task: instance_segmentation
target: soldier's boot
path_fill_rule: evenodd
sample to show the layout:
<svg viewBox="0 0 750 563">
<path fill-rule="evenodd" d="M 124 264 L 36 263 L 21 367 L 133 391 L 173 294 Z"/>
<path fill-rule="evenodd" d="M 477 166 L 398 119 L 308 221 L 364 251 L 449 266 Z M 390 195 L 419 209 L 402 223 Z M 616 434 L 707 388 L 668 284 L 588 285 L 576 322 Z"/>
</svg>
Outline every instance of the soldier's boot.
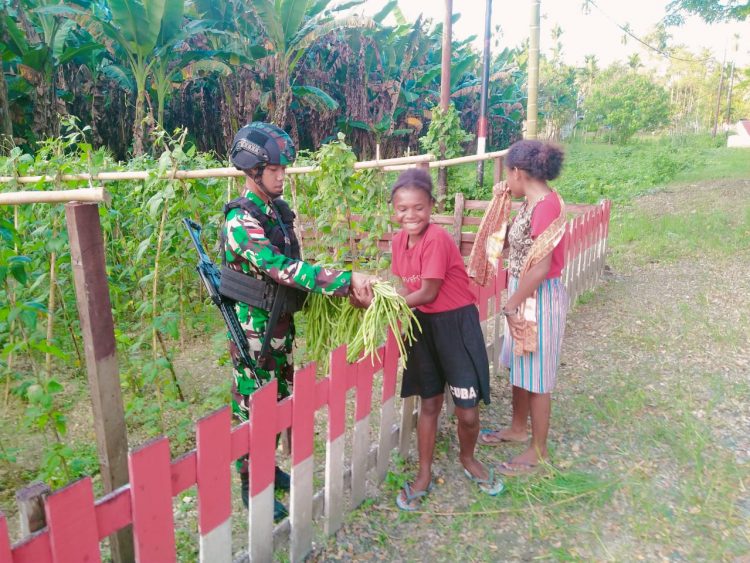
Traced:
<svg viewBox="0 0 750 563">
<path fill-rule="evenodd" d="M 243 504 L 245 508 L 249 508 L 249 473 L 240 473 L 241 483 L 241 496 Z M 274 522 L 279 522 L 288 516 L 288 511 L 281 502 L 274 498 Z"/>
<path fill-rule="evenodd" d="M 275 466 L 275 478 L 274 482 L 275 488 L 284 491 L 289 491 L 291 484 L 290 475 L 282 470 L 279 466 Z"/>
</svg>

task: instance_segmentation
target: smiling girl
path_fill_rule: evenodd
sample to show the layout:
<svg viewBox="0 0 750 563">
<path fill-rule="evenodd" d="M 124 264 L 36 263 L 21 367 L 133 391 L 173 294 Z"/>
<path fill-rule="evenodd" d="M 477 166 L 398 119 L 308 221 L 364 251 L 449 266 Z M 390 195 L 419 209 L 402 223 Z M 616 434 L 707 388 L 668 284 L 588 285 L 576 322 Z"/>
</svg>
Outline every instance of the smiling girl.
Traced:
<svg viewBox="0 0 750 563">
<path fill-rule="evenodd" d="M 476 483 L 483 492 L 494 496 L 503 490 L 503 482 L 473 456 L 480 426 L 478 407 L 480 400 L 490 403 L 488 360 L 474 296 L 469 288 L 469 280 L 458 247 L 445 229 L 430 222 L 434 200 L 430 175 L 422 169 L 409 169 L 400 175 L 390 191 L 396 222 L 402 227 L 392 240 L 392 272 L 403 281 L 401 293 L 409 306 L 416 309 L 415 314 L 422 329 L 409 352 L 402 381 L 401 397 L 418 395 L 421 399 L 417 428 L 419 467 L 416 479 L 403 487 L 396 500 L 399 509 L 412 511 L 418 509 L 432 485 L 431 470 L 439 415 L 443 402 L 443 394 L 447 383 L 456 407 L 460 449 L 459 458 L 467 478 Z"/>
</svg>

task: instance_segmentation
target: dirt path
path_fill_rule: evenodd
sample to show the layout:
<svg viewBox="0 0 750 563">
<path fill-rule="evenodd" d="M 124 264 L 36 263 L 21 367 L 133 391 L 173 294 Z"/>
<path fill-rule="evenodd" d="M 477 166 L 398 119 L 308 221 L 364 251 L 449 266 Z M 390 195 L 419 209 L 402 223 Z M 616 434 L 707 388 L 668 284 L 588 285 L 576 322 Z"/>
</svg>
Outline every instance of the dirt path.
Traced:
<svg viewBox="0 0 750 563">
<path fill-rule="evenodd" d="M 435 474 L 438 483 L 420 515 L 396 511 L 393 501 L 399 484 L 416 470 L 413 458 L 397 468 L 367 507 L 352 514 L 338 535 L 316 549 L 314 561 L 484 561 L 549 559 L 562 560 L 746 560 L 750 553 L 750 214 L 750 180 L 690 186 L 641 198 L 628 213 L 682 223 L 715 202 L 710 212 L 733 223 L 737 247 L 716 256 L 709 244 L 689 245 L 670 261 L 648 258 L 649 249 L 619 246 L 614 261 L 620 266 L 599 289 L 576 306 L 569 316 L 560 382 L 553 400 L 553 418 L 550 438 L 555 469 L 544 475 L 506 481 L 508 493 L 494 499 L 482 496 L 463 478 L 457 459 L 457 443 L 453 421 L 445 422 L 438 439 Z M 509 387 L 504 377 L 493 383 L 493 403 L 482 411 L 483 427 L 498 427 L 510 420 Z M 498 463 L 519 451 L 519 447 L 481 448 L 480 455 L 487 463 Z"/>
</svg>

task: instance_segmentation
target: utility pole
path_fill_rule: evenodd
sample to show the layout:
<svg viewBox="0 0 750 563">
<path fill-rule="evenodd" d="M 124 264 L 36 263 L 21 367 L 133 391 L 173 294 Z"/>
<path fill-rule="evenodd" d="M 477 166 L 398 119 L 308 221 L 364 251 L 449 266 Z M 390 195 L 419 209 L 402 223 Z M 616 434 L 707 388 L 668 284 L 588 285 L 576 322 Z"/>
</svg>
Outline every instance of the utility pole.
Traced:
<svg viewBox="0 0 750 563">
<path fill-rule="evenodd" d="M 720 105 L 722 94 L 724 74 L 724 69 L 726 61 L 726 48 L 725 50 L 723 59 L 720 70 L 720 77 L 718 90 L 716 107 L 713 127 L 712 132 L 712 137 L 715 137 L 717 133 L 718 123 L 720 111 Z"/>
<path fill-rule="evenodd" d="M 540 29 L 540 6 L 541 0 L 532 0 L 531 20 L 530 29 L 528 83 L 527 118 L 526 139 L 537 139 L 538 97 L 539 69 Z"/>
<path fill-rule="evenodd" d="M 483 68 L 480 101 L 480 113 L 477 128 L 477 155 L 486 153 L 486 143 L 488 135 L 488 114 L 487 106 L 489 83 L 490 56 L 491 20 L 492 0 L 486 0 L 485 27 L 483 54 Z M 484 161 L 478 161 L 477 166 L 477 186 L 483 185 L 484 167 Z"/>
<path fill-rule="evenodd" d="M 733 86 L 733 82 L 735 67 L 735 62 L 736 54 L 739 48 L 739 34 L 734 34 L 732 42 L 732 49 L 734 54 L 732 58 L 730 74 L 727 95 L 727 99 L 726 106 L 727 104 L 726 115 L 726 123 L 729 124 L 731 123 L 731 102 Z"/>
</svg>

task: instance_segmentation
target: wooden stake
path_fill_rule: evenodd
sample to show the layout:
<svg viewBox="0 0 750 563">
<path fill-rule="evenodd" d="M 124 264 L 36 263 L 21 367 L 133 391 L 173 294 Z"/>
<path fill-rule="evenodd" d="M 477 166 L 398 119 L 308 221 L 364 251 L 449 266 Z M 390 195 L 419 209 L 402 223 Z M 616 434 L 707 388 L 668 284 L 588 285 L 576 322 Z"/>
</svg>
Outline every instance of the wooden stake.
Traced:
<svg viewBox="0 0 750 563">
<path fill-rule="evenodd" d="M 68 203 L 65 208 L 80 325 L 83 338 L 102 480 L 105 492 L 110 492 L 128 482 L 127 438 L 116 353 L 116 347 L 105 261 L 105 254 L 98 205 L 90 203 Z M 133 560 L 134 556 L 131 529 L 126 527 L 110 538 L 113 560 L 119 563 Z"/>
<path fill-rule="evenodd" d="M 46 526 L 46 520 L 44 506 L 44 499 L 50 494 L 51 490 L 49 486 L 42 482 L 34 482 L 16 492 L 16 501 L 19 509 L 20 529 L 22 537 L 26 537 L 32 533 L 40 530 Z"/>
</svg>

